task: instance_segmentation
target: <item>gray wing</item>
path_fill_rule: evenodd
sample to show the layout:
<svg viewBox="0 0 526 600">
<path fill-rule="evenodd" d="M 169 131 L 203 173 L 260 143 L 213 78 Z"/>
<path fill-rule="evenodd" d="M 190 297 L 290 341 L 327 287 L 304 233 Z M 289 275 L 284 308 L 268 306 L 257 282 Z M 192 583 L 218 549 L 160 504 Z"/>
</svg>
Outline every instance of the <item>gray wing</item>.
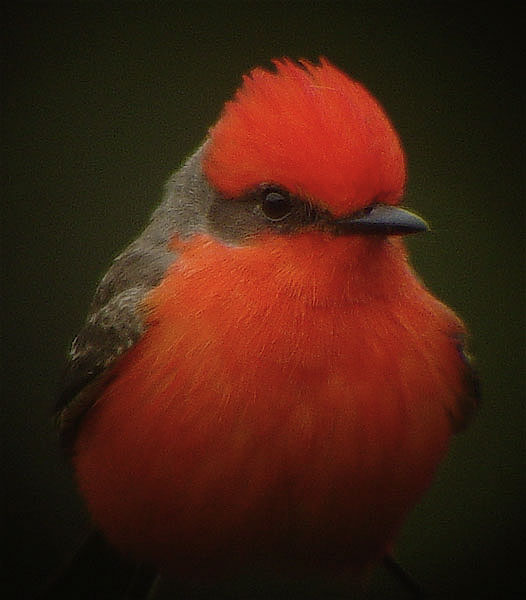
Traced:
<svg viewBox="0 0 526 600">
<path fill-rule="evenodd" d="M 455 433 L 456 432 L 463 430 L 469 422 L 475 410 L 479 405 L 481 401 L 481 389 L 480 380 L 474 363 L 474 359 L 467 349 L 467 343 L 466 336 L 462 334 L 458 334 L 452 337 L 456 345 L 457 351 L 464 367 L 465 387 L 465 393 L 459 401 L 458 408 L 458 413 L 454 415 L 450 415 Z"/>
<path fill-rule="evenodd" d="M 201 171 L 202 146 L 168 182 L 162 203 L 153 214 L 149 224 L 141 235 L 117 257 L 97 288 L 83 328 L 73 340 L 61 384 L 61 391 L 57 405 L 57 423 L 63 444 L 67 447 L 71 445 L 82 417 L 95 402 L 101 389 L 109 380 L 114 362 L 134 345 L 144 332 L 146 324 L 140 305 L 147 294 L 160 283 L 170 265 L 176 260 L 177 256 L 169 247 L 170 240 L 176 235 L 186 237 L 205 229 L 208 208 L 214 196 Z"/>
<path fill-rule="evenodd" d="M 133 244 L 117 258 L 97 289 L 87 320 L 79 333 L 72 342 L 67 364 L 62 378 L 61 393 L 57 404 L 59 429 L 64 445 L 70 445 L 80 418 L 91 406 L 101 385 L 107 381 L 109 367 L 127 350 L 132 347 L 144 332 L 145 324 L 140 305 L 146 294 L 160 282 L 165 271 L 177 256 L 161 248 L 135 248 Z M 147 278 L 139 279 L 143 270 L 148 270 Z"/>
</svg>

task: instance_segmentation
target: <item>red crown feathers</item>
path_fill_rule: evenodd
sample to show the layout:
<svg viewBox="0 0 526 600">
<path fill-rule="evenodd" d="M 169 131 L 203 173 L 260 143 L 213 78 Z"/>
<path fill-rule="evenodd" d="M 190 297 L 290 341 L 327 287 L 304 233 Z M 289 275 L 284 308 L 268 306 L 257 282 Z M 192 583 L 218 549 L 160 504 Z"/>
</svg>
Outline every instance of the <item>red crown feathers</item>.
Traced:
<svg viewBox="0 0 526 600">
<path fill-rule="evenodd" d="M 375 201 L 396 204 L 402 195 L 405 181 L 405 159 L 398 136 L 381 106 L 364 87 L 322 58 L 318 66 L 303 60 L 296 63 L 289 59 L 275 60 L 276 73 L 257 68 L 246 75 L 233 100 L 228 101 L 218 122 L 210 131 L 210 137 L 203 163 L 205 172 L 213 186 L 226 197 L 236 197 L 257 184 L 264 182 L 279 184 L 290 191 L 326 208 L 338 216 L 351 213 Z"/>
</svg>

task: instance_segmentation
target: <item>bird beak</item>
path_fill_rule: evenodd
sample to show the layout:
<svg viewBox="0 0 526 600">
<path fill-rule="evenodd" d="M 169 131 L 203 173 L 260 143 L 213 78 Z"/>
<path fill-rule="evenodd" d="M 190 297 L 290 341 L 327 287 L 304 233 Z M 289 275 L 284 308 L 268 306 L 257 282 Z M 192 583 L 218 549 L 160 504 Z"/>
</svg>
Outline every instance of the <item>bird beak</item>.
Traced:
<svg viewBox="0 0 526 600">
<path fill-rule="evenodd" d="M 425 231 L 429 230 L 427 223 L 420 217 L 406 210 L 396 206 L 381 204 L 374 204 L 350 216 L 338 219 L 334 221 L 338 232 L 342 234 L 372 234 L 395 235 L 403 235 Z"/>
</svg>

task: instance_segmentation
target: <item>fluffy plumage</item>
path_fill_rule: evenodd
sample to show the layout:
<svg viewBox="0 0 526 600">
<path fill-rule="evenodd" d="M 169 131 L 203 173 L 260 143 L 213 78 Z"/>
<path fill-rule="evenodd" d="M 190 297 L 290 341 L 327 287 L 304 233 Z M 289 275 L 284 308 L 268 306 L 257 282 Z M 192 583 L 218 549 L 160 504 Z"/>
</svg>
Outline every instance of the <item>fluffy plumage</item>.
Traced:
<svg viewBox="0 0 526 600">
<path fill-rule="evenodd" d="M 410 268 L 402 240 L 377 231 L 372 235 L 336 233 L 315 227 L 283 229 L 257 225 L 252 236 L 232 236 L 226 243 L 211 224 L 211 213 L 258 184 L 272 182 L 338 216 L 350 214 L 372 202 L 398 203 L 405 179 L 404 157 L 397 136 L 381 108 L 365 89 L 324 60 L 318 66 L 277 61 L 275 73 L 254 69 L 210 133 L 210 138 L 175 177 L 149 228 L 116 262 L 99 295 L 107 301 L 130 279 L 125 269 L 139 247 L 142 269 L 162 263 L 164 269 L 133 308 L 144 329 L 126 352 L 118 345 L 98 350 L 94 335 L 81 337 L 85 354 L 96 367 L 98 355 L 113 356 L 104 373 L 83 366 L 80 374 L 96 378 L 77 412 L 73 459 L 80 488 L 96 525 L 122 551 L 184 577 L 265 562 L 280 569 L 295 566 L 360 571 L 387 551 L 404 518 L 429 483 L 455 429 L 465 421 L 475 401 L 465 353 L 459 345 L 464 329 L 459 319 L 428 292 Z M 266 222 L 258 195 L 237 200 L 243 223 L 252 216 L 260 224 Z M 126 329 L 126 311 L 118 325 L 91 318 L 87 325 Z M 63 414 L 73 405 L 68 395 Z"/>
<path fill-rule="evenodd" d="M 201 574 L 261 559 L 281 568 L 294 563 L 336 569 L 361 567 L 384 554 L 409 509 L 429 483 L 451 433 L 450 415 L 463 393 L 464 379 L 453 336 L 462 330 L 454 315 L 425 292 L 407 267 L 401 249 L 372 239 L 363 243 L 362 253 L 374 260 L 372 270 L 367 263 L 348 264 L 349 246 L 357 241 L 341 237 L 328 253 L 313 233 L 296 239 L 269 239 L 257 246 L 234 249 L 201 237 L 188 242 L 162 284 L 147 298 L 148 331 L 115 369 L 114 378 L 86 418 L 76 445 L 75 463 L 81 487 L 95 521 L 116 546 L 172 572 Z"/>
</svg>

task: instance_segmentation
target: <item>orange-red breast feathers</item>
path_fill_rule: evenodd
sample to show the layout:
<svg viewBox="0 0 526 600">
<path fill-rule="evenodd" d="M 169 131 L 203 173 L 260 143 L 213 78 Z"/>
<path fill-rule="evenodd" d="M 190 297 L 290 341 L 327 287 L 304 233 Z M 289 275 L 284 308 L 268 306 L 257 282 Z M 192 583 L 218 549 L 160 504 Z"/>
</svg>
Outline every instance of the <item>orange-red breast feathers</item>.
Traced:
<svg viewBox="0 0 526 600">
<path fill-rule="evenodd" d="M 451 435 L 450 411 L 463 386 L 455 345 L 450 336 L 462 328 L 451 313 L 424 291 L 405 264 L 400 248 L 370 239 L 362 250 L 376 260 L 374 269 L 348 263 L 349 238 L 339 238 L 330 253 L 319 242 L 317 234 L 302 234 L 296 239 L 268 239 L 259 246 L 233 249 L 201 236 L 179 247 L 182 256 L 147 301 L 149 327 L 142 340 L 122 360 L 96 406 L 90 411 L 77 441 L 75 462 L 81 488 L 97 524 L 117 546 L 169 570 L 207 572 L 263 558 L 280 566 L 296 563 L 333 569 L 358 568 L 382 555 L 406 513 L 427 486 Z M 375 285 L 375 296 L 363 297 L 364 277 Z"/>
</svg>

